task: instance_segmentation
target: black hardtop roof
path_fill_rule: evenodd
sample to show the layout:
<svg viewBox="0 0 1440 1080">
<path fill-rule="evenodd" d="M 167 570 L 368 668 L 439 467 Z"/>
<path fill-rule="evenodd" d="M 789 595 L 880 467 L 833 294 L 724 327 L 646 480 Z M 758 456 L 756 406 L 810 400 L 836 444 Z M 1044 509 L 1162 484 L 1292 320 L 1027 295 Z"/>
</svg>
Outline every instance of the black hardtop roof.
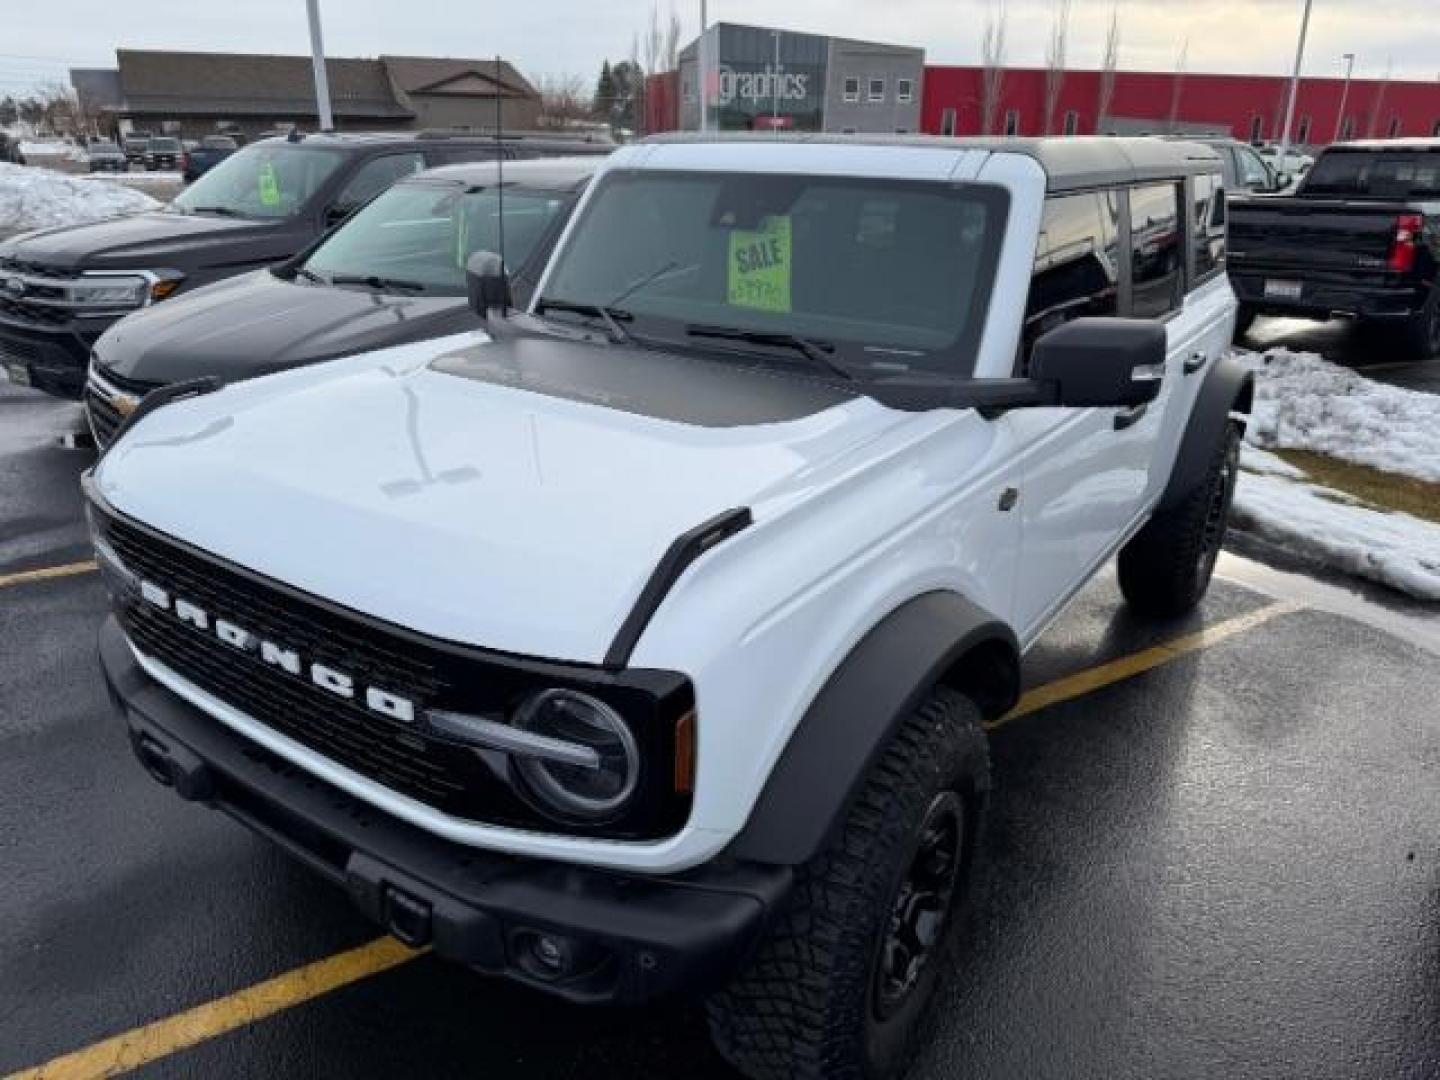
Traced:
<svg viewBox="0 0 1440 1080">
<path fill-rule="evenodd" d="M 979 137 L 952 138 L 916 135 L 848 135 L 824 133 L 762 133 L 742 132 L 713 134 L 674 133 L 649 137 L 645 142 L 666 143 L 729 142 L 768 142 L 878 146 L 959 151 L 978 150 L 1001 154 L 1018 154 L 1033 158 L 1046 173 L 1048 191 L 1076 190 L 1107 185 L 1170 179 L 1220 171 L 1220 159 L 1213 149 L 1200 143 L 1147 137 L 987 138 Z"/>
<path fill-rule="evenodd" d="M 507 187 L 512 185 L 536 190 L 573 192 L 582 187 L 601 166 L 603 159 L 595 155 L 579 157 L 556 157 L 503 162 L 503 170 L 494 160 L 446 165 L 418 173 L 400 182 L 409 183 L 431 179 L 454 181 L 469 185 L 483 186 L 493 184 L 502 173 Z"/>
</svg>

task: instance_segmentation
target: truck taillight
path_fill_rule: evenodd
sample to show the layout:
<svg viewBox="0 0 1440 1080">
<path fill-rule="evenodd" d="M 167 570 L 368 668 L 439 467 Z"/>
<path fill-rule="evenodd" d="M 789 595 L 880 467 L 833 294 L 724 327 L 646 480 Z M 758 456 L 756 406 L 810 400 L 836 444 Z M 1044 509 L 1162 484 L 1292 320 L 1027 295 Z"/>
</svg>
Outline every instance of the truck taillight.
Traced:
<svg viewBox="0 0 1440 1080">
<path fill-rule="evenodd" d="M 1404 273 L 1413 270 L 1424 224 L 1424 216 L 1419 214 L 1401 214 L 1396 221 L 1396 230 L 1388 258 L 1388 268 L 1394 271 Z"/>
</svg>

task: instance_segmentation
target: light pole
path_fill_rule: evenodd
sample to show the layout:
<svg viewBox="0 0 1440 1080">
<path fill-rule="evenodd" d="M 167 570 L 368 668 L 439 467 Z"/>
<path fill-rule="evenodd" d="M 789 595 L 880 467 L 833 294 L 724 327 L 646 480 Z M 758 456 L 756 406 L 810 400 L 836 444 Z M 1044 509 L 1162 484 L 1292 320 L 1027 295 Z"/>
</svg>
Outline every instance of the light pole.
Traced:
<svg viewBox="0 0 1440 1080">
<path fill-rule="evenodd" d="M 1292 126 L 1298 92 L 1298 88 L 1313 0 L 1305 0 L 1304 8 L 1293 73 L 1291 81 L 1279 155 L 1279 169 L 1285 170 L 1289 152 Z"/>
<path fill-rule="evenodd" d="M 781 81 L 780 76 L 781 67 L 780 58 L 780 31 L 776 30 L 772 32 L 774 44 L 774 63 L 772 73 L 772 130 L 779 132 L 779 109 Z"/>
<path fill-rule="evenodd" d="M 700 102 L 700 129 L 702 133 L 709 131 L 708 79 L 709 75 L 708 54 L 708 29 L 706 0 L 700 0 L 700 33 L 697 54 L 698 78 Z"/>
<path fill-rule="evenodd" d="M 318 0 L 307 0 L 315 85 L 320 131 L 333 131 L 333 120 L 326 68 L 318 4 Z"/>
<path fill-rule="evenodd" d="M 1339 142 L 1342 134 L 1346 106 L 1348 102 L 1348 98 L 1355 59 L 1355 53 L 1345 53 L 1342 58 L 1346 65 L 1346 69 L 1339 109 L 1337 117 L 1333 142 Z"/>
</svg>

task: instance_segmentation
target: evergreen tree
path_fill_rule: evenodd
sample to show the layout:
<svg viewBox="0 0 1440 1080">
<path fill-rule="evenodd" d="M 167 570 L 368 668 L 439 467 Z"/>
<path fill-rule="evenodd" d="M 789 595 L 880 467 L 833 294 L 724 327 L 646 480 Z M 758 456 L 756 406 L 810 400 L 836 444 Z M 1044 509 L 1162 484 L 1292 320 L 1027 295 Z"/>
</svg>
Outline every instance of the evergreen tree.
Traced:
<svg viewBox="0 0 1440 1080">
<path fill-rule="evenodd" d="M 596 88 L 593 106 L 594 118 L 608 123 L 612 121 L 616 106 L 616 86 L 610 65 L 606 59 L 603 64 Z"/>
</svg>

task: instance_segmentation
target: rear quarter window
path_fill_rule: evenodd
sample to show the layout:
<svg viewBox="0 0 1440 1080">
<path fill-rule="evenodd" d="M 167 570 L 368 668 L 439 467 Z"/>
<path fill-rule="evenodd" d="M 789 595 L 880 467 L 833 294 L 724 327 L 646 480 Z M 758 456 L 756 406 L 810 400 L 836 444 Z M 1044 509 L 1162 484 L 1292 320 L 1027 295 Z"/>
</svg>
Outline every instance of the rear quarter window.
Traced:
<svg viewBox="0 0 1440 1080">
<path fill-rule="evenodd" d="M 1198 283 L 1207 280 L 1224 267 L 1226 248 L 1226 198 L 1222 176 L 1218 174 L 1194 176 L 1192 183 L 1192 231 L 1194 238 L 1194 280 Z"/>
<path fill-rule="evenodd" d="M 1184 247 L 1179 212 L 1181 183 L 1165 183 L 1132 187 L 1129 192 L 1132 290 L 1131 316 L 1138 318 L 1162 318 L 1177 309 L 1181 301 L 1184 266 Z"/>
</svg>

